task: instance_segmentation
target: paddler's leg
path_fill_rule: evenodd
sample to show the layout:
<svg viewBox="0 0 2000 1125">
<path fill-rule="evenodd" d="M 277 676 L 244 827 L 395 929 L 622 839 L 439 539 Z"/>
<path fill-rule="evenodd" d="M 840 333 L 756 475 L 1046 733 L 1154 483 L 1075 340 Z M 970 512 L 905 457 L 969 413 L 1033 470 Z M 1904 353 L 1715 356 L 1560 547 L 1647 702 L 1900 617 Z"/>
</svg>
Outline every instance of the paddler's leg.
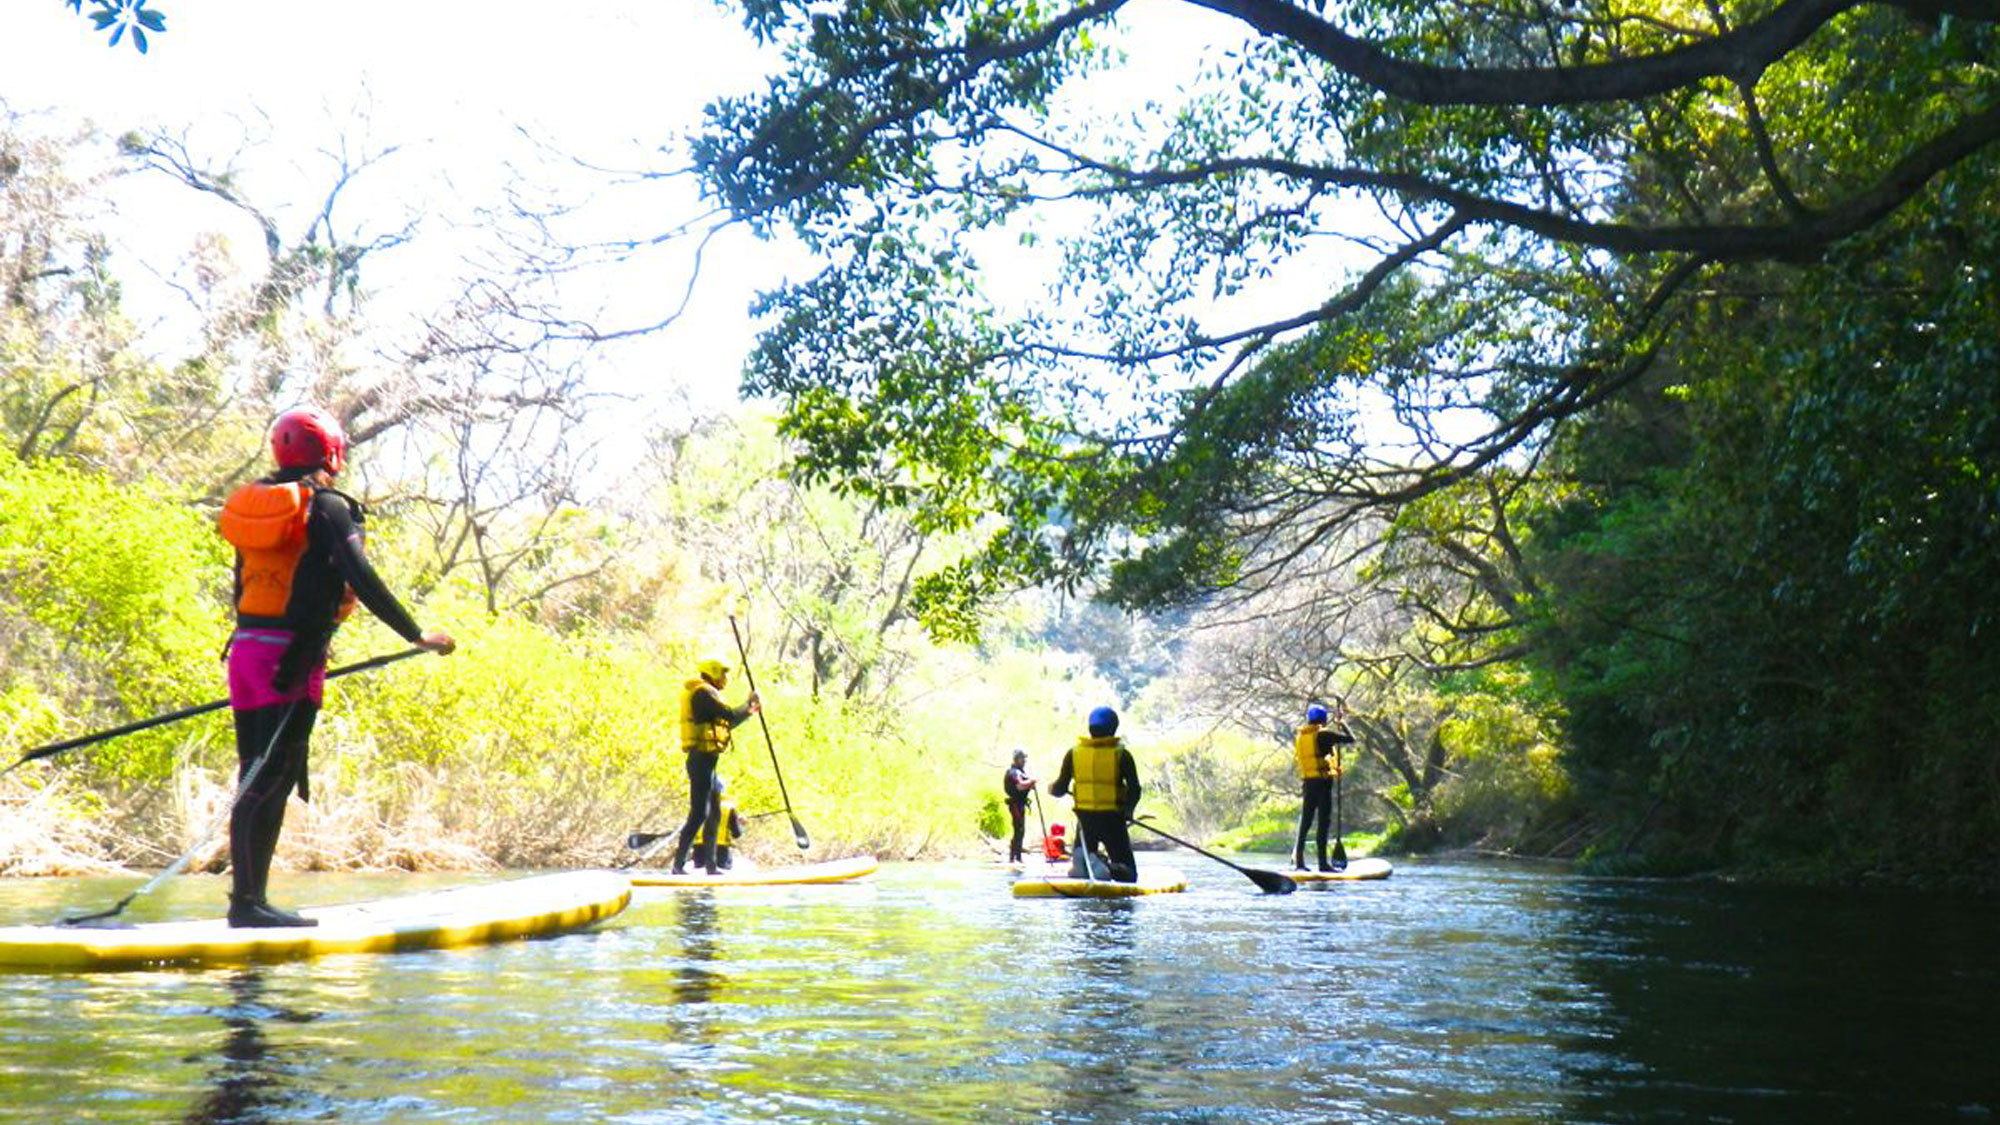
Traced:
<svg viewBox="0 0 2000 1125">
<path fill-rule="evenodd" d="M 1301 783 L 1301 809 L 1297 831 L 1293 860 L 1293 867 L 1298 870 L 1305 870 L 1306 866 L 1304 849 L 1308 834 L 1316 814 L 1316 804 L 1313 784 L 1311 779 L 1303 779 Z"/>
<path fill-rule="evenodd" d="M 1113 881 L 1130 883 L 1137 881 L 1136 861 L 1130 839 L 1126 815 L 1118 812 L 1084 814 L 1092 818 L 1088 828 L 1093 846 L 1101 846 L 1104 852 L 1109 876 Z"/>
<path fill-rule="evenodd" d="M 671 869 L 674 874 L 684 874 L 687 855 L 695 843 L 696 835 L 707 819 L 717 755 L 689 751 L 686 755 L 686 770 L 689 786 L 689 810 L 681 828 Z"/>
<path fill-rule="evenodd" d="M 1323 872 L 1333 871 L 1328 855 L 1329 834 L 1332 820 L 1332 779 L 1317 779 L 1313 784 L 1315 789 L 1314 804 L 1317 810 L 1317 849 L 1318 869 Z"/>
<path fill-rule="evenodd" d="M 720 873 L 717 864 L 717 851 L 721 825 L 720 794 L 711 768 L 710 796 L 703 823 L 703 831 L 698 848 L 698 859 L 707 874 L 714 875 Z"/>
<path fill-rule="evenodd" d="M 230 813 L 230 841 L 232 880 L 228 918 L 231 927 L 294 927 L 318 925 L 316 921 L 269 905 L 267 898 L 268 871 L 282 828 L 287 800 L 303 775 L 309 737 L 319 708 L 308 699 L 290 703 L 235 712 L 238 740 L 240 791 Z M 270 757 L 244 787 L 241 782 L 267 751 Z"/>
</svg>

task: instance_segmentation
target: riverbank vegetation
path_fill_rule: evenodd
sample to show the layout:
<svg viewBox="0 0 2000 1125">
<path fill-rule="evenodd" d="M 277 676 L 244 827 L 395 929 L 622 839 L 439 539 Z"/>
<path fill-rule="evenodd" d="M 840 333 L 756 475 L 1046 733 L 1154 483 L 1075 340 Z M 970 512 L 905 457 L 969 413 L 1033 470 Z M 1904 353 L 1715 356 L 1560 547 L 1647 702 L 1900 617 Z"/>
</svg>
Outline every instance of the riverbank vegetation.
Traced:
<svg viewBox="0 0 2000 1125">
<path fill-rule="evenodd" d="M 349 426 L 375 554 L 394 585 L 465 648 L 343 681 L 317 744 L 319 789 L 292 863 L 388 865 L 609 863 L 626 833 L 676 821 L 675 695 L 693 660 L 746 640 L 792 800 L 822 846 L 897 855 L 978 854 L 1008 752 L 1023 746 L 1046 778 L 1090 706 L 1119 706 L 1160 810 L 1202 838 L 1287 847 L 1292 735 L 1306 701 L 1345 702 L 1353 729 L 1342 815 L 1390 849 L 1471 849 L 1572 859 L 1603 873 L 1725 872 L 1993 888 L 1990 842 L 2000 834 L 2000 594 L 1999 18 L 1980 4 L 1514 3 L 1204 4 L 1207 54 L 1176 54 L 1125 3 L 795 5 L 755 0 L 745 19 L 785 60 L 763 93 L 717 101 L 692 157 L 733 221 L 792 232 L 820 265 L 766 298 L 738 414 L 655 424 L 641 464 L 606 468 L 591 453 L 621 407 L 596 392 L 608 336 L 562 311 L 570 260 L 544 214 L 394 318 L 364 301 L 420 230 L 414 220 L 337 229 L 329 216 L 378 159 L 343 155 L 318 195 L 270 200 L 183 136 L 64 134 L 13 116 L 0 129 L 0 727 L 21 747 L 219 694 L 228 562 L 207 523 L 226 489 L 258 471 L 262 422 L 294 400 L 323 401 Z M 0 799 L 43 828 L 0 849 L 7 869 L 157 860 L 200 837 L 231 755 L 213 717 L 110 743 L 0 780 Z M 221 203 L 174 276 L 199 321 L 171 351 L 143 344 L 100 224 L 105 184 L 150 176 Z M 747 813 L 778 805 L 761 732 L 743 728 L 728 776 Z M 338 660 L 395 647 L 376 625 L 346 630 Z M 759 829 L 751 855 L 788 855 L 784 831 Z M 1137 96 L 1084 97 L 1095 81 Z"/>
</svg>

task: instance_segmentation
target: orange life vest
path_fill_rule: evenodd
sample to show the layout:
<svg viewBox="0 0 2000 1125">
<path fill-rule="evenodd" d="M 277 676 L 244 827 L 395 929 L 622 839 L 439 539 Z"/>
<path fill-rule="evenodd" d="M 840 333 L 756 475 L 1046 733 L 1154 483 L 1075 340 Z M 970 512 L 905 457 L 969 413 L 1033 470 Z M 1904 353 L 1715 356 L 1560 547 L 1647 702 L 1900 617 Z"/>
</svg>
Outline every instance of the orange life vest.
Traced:
<svg viewBox="0 0 2000 1125">
<path fill-rule="evenodd" d="M 288 616 L 294 582 L 308 542 L 307 529 L 314 488 L 303 480 L 275 484 L 258 482 L 243 486 L 228 498 L 218 519 L 219 531 L 239 554 L 240 592 L 235 610 L 242 616 L 283 622 Z M 344 621 L 356 601 L 352 589 L 345 589 L 333 620 Z"/>
</svg>

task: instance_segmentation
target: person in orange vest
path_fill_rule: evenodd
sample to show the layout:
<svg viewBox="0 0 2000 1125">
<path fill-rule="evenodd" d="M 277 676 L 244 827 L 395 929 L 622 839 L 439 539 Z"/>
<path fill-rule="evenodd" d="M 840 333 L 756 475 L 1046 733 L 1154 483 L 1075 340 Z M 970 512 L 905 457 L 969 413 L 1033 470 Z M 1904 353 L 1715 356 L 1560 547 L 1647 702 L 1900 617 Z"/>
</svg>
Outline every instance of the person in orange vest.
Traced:
<svg viewBox="0 0 2000 1125">
<path fill-rule="evenodd" d="M 1117 734 L 1119 717 L 1109 706 L 1093 709 L 1087 720 L 1088 733 L 1064 757 L 1057 777 L 1048 792 L 1059 798 L 1074 793 L 1073 810 L 1077 817 L 1080 840 L 1072 850 L 1083 863 L 1090 863 L 1090 856 L 1102 850 L 1110 878 L 1122 882 L 1137 882 L 1136 862 L 1130 840 L 1128 826 L 1142 793 L 1134 759 Z"/>
<path fill-rule="evenodd" d="M 268 433 L 277 471 L 237 490 L 225 502 L 217 528 L 236 551 L 233 592 L 236 626 L 225 652 L 239 766 L 238 789 L 229 820 L 231 885 L 227 923 L 232 927 L 313 926 L 316 921 L 271 905 L 267 898 L 268 874 L 292 791 L 309 800 L 308 743 L 320 708 L 329 643 L 357 600 L 412 645 L 441 654 L 453 653 L 456 641 L 446 632 L 424 632 L 391 592 L 366 557 L 362 505 L 331 486 L 346 462 L 347 438 L 337 419 L 314 406 L 280 413 Z"/>
<path fill-rule="evenodd" d="M 1354 743 L 1355 739 L 1345 724 L 1345 704 L 1337 704 L 1339 714 L 1331 717 L 1324 706 L 1314 703 L 1307 708 L 1305 724 L 1295 734 L 1295 763 L 1301 783 L 1302 806 L 1294 852 L 1294 868 L 1306 870 L 1304 849 L 1309 829 L 1316 823 L 1318 869 L 1324 873 L 1336 870 L 1328 858 L 1328 836 L 1333 817 L 1334 785 L 1342 770 L 1335 747 Z"/>
<path fill-rule="evenodd" d="M 679 832 L 672 872 L 683 875 L 688 854 L 698 837 L 707 842 L 696 854 L 707 874 L 718 874 L 714 844 L 720 819 L 715 800 L 718 761 L 729 746 L 733 729 L 761 709 L 759 695 L 752 690 L 742 708 L 730 708 L 720 694 L 729 681 L 730 666 L 718 657 L 708 657 L 697 664 L 697 675 L 683 684 L 680 715 L 681 739 L 689 785 L 689 813 Z"/>
</svg>

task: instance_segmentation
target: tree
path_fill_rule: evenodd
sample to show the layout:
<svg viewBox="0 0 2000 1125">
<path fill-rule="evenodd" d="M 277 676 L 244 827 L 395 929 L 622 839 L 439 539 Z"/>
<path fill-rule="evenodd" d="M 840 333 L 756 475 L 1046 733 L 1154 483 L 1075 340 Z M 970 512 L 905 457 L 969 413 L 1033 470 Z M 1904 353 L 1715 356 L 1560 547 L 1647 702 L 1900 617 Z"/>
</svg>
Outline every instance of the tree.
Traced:
<svg viewBox="0 0 2000 1125">
<path fill-rule="evenodd" d="M 1949 201 L 1947 183 L 1990 175 L 2000 123 L 1990 59 L 2000 15 L 1980 0 L 1793 0 L 1682 6 L 1650 0 L 1474 3 L 1380 0 L 1309 7 L 1278 0 L 1199 0 L 1246 36 L 1190 74 L 1146 58 L 1143 96 L 1093 101 L 1114 37 L 1146 18 L 1120 0 L 1056 4 L 745 0 L 747 26 L 785 51 L 786 66 L 761 95 L 716 102 L 696 156 L 713 193 L 753 224 L 790 226 L 831 264 L 775 296 L 746 388 L 782 398 L 806 475 L 917 508 L 925 520 L 962 528 L 987 511 L 1006 518 L 981 559 L 932 577 L 918 595 L 937 620 L 1011 583 L 1108 577 L 1107 596 L 1126 605 L 1175 603 L 1239 579 L 1265 539 L 1310 543 L 1475 475 L 1546 441 L 1553 428 L 1627 391 L 1688 328 L 1695 294 L 1768 267 L 1807 271 L 1833 247 L 1883 225 L 1914 199 Z M 1016 312 L 982 283 L 1001 258 L 1048 264 L 1048 299 Z M 1404 425 L 1400 449 L 1378 430 L 1385 417 Z"/>
</svg>

